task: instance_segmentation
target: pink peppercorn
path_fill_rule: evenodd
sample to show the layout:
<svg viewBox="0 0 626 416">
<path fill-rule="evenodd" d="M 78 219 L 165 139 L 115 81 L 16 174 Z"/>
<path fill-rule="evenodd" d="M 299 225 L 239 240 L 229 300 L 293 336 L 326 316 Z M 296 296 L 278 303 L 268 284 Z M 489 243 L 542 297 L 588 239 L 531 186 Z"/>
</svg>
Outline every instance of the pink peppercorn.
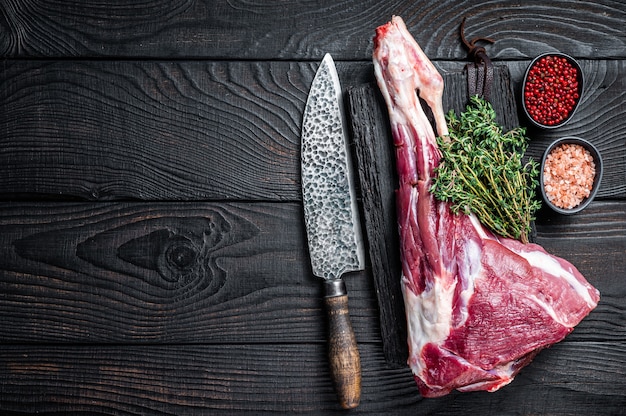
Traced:
<svg viewBox="0 0 626 416">
<path fill-rule="evenodd" d="M 528 70 L 523 93 L 524 105 L 529 116 L 538 123 L 545 126 L 556 126 L 567 120 L 571 115 L 580 97 L 579 69 L 570 62 L 566 57 L 555 55 L 547 55 L 536 60 Z"/>
</svg>

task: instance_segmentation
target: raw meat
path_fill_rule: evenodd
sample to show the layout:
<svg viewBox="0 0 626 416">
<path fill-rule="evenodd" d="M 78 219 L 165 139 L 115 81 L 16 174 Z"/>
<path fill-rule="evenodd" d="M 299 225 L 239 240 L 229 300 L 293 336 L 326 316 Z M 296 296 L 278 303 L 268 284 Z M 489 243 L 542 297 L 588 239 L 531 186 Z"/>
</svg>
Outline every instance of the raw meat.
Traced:
<svg viewBox="0 0 626 416">
<path fill-rule="evenodd" d="M 406 28 L 401 18 L 395 16 L 391 22 L 378 28 L 375 35 L 373 59 L 377 82 L 387 103 L 395 147 L 399 186 L 396 196 L 402 261 L 402 285 L 408 325 L 409 363 L 421 393 L 424 397 L 438 397 L 457 389 L 461 391 L 496 390 L 512 381 L 513 377 L 543 349 L 563 339 L 598 304 L 599 294 L 572 264 L 545 251 L 542 247 L 496 236 L 480 224 L 474 215 L 453 215 L 447 204 L 436 200 L 429 192 L 433 171 L 441 157 L 432 128 L 420 104 L 415 90 L 433 111 L 439 136 L 447 134 L 442 104 L 443 80 Z"/>
</svg>

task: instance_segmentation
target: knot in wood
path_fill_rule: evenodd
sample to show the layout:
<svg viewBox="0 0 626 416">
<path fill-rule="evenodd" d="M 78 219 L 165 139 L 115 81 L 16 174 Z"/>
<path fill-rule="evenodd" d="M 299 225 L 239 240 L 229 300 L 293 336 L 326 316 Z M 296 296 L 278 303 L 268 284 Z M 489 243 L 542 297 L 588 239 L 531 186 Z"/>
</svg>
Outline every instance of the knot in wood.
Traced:
<svg viewBox="0 0 626 416">
<path fill-rule="evenodd" d="M 167 262 L 174 268 L 183 271 L 191 269 L 196 262 L 198 255 L 198 251 L 191 241 L 184 237 L 176 237 L 169 245 L 165 254 Z"/>
<path fill-rule="evenodd" d="M 198 264 L 202 248 L 185 236 L 173 235 L 164 241 L 157 263 L 160 275 L 166 280 L 172 282 L 183 280 L 197 269 Z"/>
</svg>

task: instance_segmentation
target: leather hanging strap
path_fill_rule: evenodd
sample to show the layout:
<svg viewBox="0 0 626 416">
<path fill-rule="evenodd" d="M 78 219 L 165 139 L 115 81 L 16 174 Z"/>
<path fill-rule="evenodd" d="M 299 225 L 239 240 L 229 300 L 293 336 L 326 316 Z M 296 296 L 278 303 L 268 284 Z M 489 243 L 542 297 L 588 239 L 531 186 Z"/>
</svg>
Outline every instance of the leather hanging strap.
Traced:
<svg viewBox="0 0 626 416">
<path fill-rule="evenodd" d="M 476 44 L 478 41 L 484 41 L 493 44 L 494 40 L 490 38 L 475 38 L 470 41 L 467 40 L 464 33 L 466 18 L 463 18 L 460 29 L 461 40 L 468 50 L 468 56 L 475 61 L 466 65 L 465 69 L 467 70 L 468 78 L 468 92 L 469 96 L 478 95 L 489 101 L 489 97 L 493 80 L 493 66 L 486 53 L 485 48 Z"/>
</svg>

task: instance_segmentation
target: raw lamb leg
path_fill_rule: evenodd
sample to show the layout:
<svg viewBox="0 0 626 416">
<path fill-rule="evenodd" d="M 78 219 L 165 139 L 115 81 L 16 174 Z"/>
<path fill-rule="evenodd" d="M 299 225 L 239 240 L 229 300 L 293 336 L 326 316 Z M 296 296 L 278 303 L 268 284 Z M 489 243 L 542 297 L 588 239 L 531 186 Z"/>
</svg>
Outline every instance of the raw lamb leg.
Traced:
<svg viewBox="0 0 626 416">
<path fill-rule="evenodd" d="M 561 340 L 598 304 L 599 294 L 572 264 L 545 251 L 542 247 L 496 236 L 480 224 L 474 215 L 452 214 L 447 203 L 436 200 L 429 191 L 434 170 L 441 157 L 432 128 L 420 104 L 416 90 L 434 114 L 439 135 L 447 134 L 442 104 L 443 79 L 406 29 L 401 17 L 394 17 L 391 22 L 378 28 L 374 40 L 373 61 L 378 84 L 387 104 L 395 147 L 399 186 L 396 194 L 402 265 L 402 286 L 408 326 L 409 363 L 422 396 L 440 397 L 455 389 L 462 391 L 488 390 L 494 391 L 511 382 L 520 369 L 529 363 L 540 350 Z"/>
</svg>

